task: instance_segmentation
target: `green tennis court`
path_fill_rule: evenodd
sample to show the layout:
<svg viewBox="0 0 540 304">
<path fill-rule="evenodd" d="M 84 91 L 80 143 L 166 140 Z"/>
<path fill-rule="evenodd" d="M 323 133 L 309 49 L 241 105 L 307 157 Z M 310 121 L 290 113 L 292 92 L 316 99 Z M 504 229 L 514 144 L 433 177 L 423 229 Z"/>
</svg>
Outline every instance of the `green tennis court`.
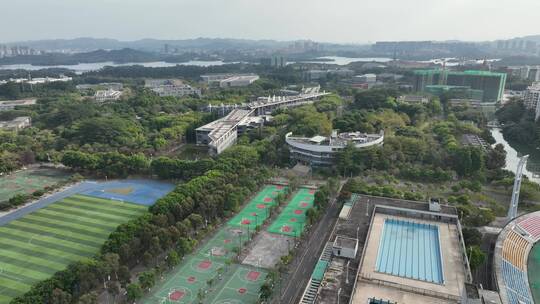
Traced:
<svg viewBox="0 0 540 304">
<path fill-rule="evenodd" d="M 33 284 L 49 277 L 58 271 L 63 269 L 70 263 L 97 254 L 101 246 L 111 233 L 118 225 L 138 216 L 145 211 L 148 207 L 132 204 L 79 195 L 74 195 L 27 215 L 4 226 L 0 227 L 0 303 L 8 303 L 11 299 L 28 291 Z"/>
<path fill-rule="evenodd" d="M 35 169 L 30 169 L 19 171 L 3 177 L 0 177 L 0 201 L 5 201 L 17 194 L 30 194 L 37 190 L 40 190 L 47 186 L 51 186 L 63 180 L 67 180 L 70 175 L 66 172 L 61 170 L 41 168 L 37 168 Z"/>
<path fill-rule="evenodd" d="M 268 208 L 276 205 L 275 199 L 279 193 L 284 193 L 287 187 L 276 185 L 267 185 L 264 189 L 259 192 L 239 213 L 228 222 L 228 225 L 240 227 L 249 227 L 252 231 L 256 226 L 260 225 L 269 217 Z"/>
<path fill-rule="evenodd" d="M 281 234 L 285 235 L 298 237 L 303 231 L 306 220 L 306 211 L 313 206 L 314 196 L 315 190 L 306 188 L 300 188 L 275 221 L 269 226 L 267 231 L 271 233 Z"/>
</svg>

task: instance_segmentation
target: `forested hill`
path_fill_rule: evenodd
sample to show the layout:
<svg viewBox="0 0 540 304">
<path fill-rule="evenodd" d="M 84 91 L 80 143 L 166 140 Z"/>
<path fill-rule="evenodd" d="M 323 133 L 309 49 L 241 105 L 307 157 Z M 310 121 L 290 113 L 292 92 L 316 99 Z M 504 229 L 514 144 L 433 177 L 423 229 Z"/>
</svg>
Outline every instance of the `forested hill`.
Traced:
<svg viewBox="0 0 540 304">
<path fill-rule="evenodd" d="M 70 54 L 56 53 L 52 53 L 40 55 L 28 56 L 20 56 L 1 58 L 0 60 L 0 64 L 18 64 L 49 65 L 73 65 L 81 63 L 112 62 L 118 63 L 139 62 L 144 62 L 157 61 L 162 59 L 159 55 L 127 48 L 126 49 L 106 51 L 107 50 L 98 50 L 90 52 Z"/>
</svg>

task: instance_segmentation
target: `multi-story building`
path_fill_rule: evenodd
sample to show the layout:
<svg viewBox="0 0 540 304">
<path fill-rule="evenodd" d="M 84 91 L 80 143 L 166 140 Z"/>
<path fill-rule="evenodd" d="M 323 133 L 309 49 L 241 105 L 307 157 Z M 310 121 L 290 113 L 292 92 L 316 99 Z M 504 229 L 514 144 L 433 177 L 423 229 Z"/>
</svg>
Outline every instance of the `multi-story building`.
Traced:
<svg viewBox="0 0 540 304">
<path fill-rule="evenodd" d="M 195 88 L 185 83 L 181 80 L 177 79 L 146 79 L 145 82 L 145 87 L 150 88 L 154 92 L 160 96 L 164 97 L 165 96 L 182 97 L 192 95 L 201 95 L 201 91 L 199 88 Z"/>
<path fill-rule="evenodd" d="M 331 136 L 322 136 L 318 135 L 313 137 L 293 137 L 291 133 L 286 134 L 285 139 L 289 147 L 290 157 L 298 162 L 313 166 L 330 166 L 334 164 L 337 153 L 350 144 L 360 149 L 370 147 L 382 145 L 384 141 L 384 132 L 381 131 L 379 134 L 367 134 L 359 132 L 350 132 L 337 134 L 337 131 L 333 131 Z"/>
<path fill-rule="evenodd" d="M 446 91 L 452 91 L 456 90 L 461 91 L 465 94 L 471 94 L 471 98 L 480 100 L 486 103 L 494 103 L 502 100 L 506 81 L 506 74 L 486 71 L 471 70 L 463 71 L 451 71 L 443 69 L 437 69 L 433 70 L 417 70 L 413 73 L 415 74 L 414 87 L 417 92 L 429 92 L 435 94 Z M 463 96 L 458 97 L 463 98 Z"/>
<path fill-rule="evenodd" d="M 207 145 L 209 148 L 209 153 L 215 155 L 219 154 L 229 147 L 235 144 L 238 136 L 238 124 L 252 113 L 254 110 L 235 109 L 226 116 L 200 127 L 196 129 L 196 141 L 197 145 Z"/>
<path fill-rule="evenodd" d="M 268 118 L 265 114 L 270 113 L 275 109 L 293 107 L 312 103 L 324 96 L 330 94 L 325 92 L 319 92 L 320 87 L 303 88 L 301 93 L 293 96 L 285 96 L 261 97 L 256 101 L 250 103 L 237 105 L 230 107 L 215 107 L 218 113 L 224 114 L 229 113 L 224 117 L 216 120 L 196 129 L 196 141 L 198 145 L 205 145 L 209 147 L 209 152 L 215 155 L 219 154 L 229 147 L 235 144 L 238 134 L 258 127 L 264 123 Z M 212 111 L 212 105 L 207 110 Z"/>
</svg>

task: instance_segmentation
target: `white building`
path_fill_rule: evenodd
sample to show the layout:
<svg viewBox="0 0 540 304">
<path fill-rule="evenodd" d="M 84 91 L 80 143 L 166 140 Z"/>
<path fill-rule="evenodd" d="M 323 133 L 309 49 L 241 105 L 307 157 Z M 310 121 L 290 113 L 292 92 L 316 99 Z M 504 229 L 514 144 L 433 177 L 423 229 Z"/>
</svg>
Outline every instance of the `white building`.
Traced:
<svg viewBox="0 0 540 304">
<path fill-rule="evenodd" d="M 162 97 L 169 96 L 178 97 L 182 97 L 192 95 L 201 95 L 201 90 L 197 88 L 194 88 L 191 86 L 178 79 L 146 79 L 145 82 L 145 87 L 149 88 L 158 95 Z"/>
<path fill-rule="evenodd" d="M 223 88 L 226 87 L 238 87 L 247 86 L 251 84 L 260 78 L 257 74 L 244 74 L 224 73 L 219 74 L 213 74 L 201 75 L 202 81 L 211 86 L 218 86 Z"/>
<path fill-rule="evenodd" d="M 336 154 L 349 144 L 353 144 L 358 149 L 382 145 L 384 141 L 384 132 L 382 131 L 378 134 L 367 134 L 359 132 L 338 133 L 334 130 L 331 136 L 298 137 L 293 137 L 291 133 L 286 134 L 285 139 L 290 151 L 290 157 L 302 163 L 308 164 L 312 166 L 330 166 L 334 164 Z"/>
<path fill-rule="evenodd" d="M 10 121 L 0 121 L 0 129 L 10 130 L 17 131 L 31 126 L 31 118 L 27 116 L 22 116 L 24 117 L 18 117 Z"/>
<path fill-rule="evenodd" d="M 101 102 L 114 101 L 118 100 L 122 95 L 122 93 L 123 92 L 110 89 L 106 90 L 99 90 L 95 93 L 94 97 L 97 102 Z"/>
<path fill-rule="evenodd" d="M 200 127 L 196 129 L 196 141 L 197 145 L 208 145 L 210 154 L 217 155 L 221 153 L 229 147 L 235 144 L 238 136 L 238 125 L 254 111 L 252 110 L 235 109 L 226 116 Z"/>
<path fill-rule="evenodd" d="M 257 75 L 243 75 L 241 76 L 236 76 L 232 77 L 222 80 L 218 83 L 221 88 L 234 87 L 244 87 L 249 85 L 253 83 L 261 78 Z"/>
<path fill-rule="evenodd" d="M 15 109 L 15 107 L 21 107 L 35 105 L 37 101 L 37 99 L 23 99 L 19 100 L 12 100 L 0 101 L 0 111 L 4 111 L 11 110 Z"/>
</svg>

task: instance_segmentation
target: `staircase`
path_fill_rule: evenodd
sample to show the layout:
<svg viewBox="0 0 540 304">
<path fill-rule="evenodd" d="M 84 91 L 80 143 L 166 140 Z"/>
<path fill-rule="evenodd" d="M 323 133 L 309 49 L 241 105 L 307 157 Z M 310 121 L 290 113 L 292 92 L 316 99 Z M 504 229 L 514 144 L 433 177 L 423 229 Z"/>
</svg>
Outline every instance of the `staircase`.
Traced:
<svg viewBox="0 0 540 304">
<path fill-rule="evenodd" d="M 315 276 L 315 269 L 310 279 L 300 302 L 302 304 L 314 304 L 318 294 L 318 292 L 324 274 Z M 333 242 L 327 242 L 321 255 L 319 261 L 327 262 L 327 266 L 330 262 L 332 257 L 332 250 Z"/>
</svg>

